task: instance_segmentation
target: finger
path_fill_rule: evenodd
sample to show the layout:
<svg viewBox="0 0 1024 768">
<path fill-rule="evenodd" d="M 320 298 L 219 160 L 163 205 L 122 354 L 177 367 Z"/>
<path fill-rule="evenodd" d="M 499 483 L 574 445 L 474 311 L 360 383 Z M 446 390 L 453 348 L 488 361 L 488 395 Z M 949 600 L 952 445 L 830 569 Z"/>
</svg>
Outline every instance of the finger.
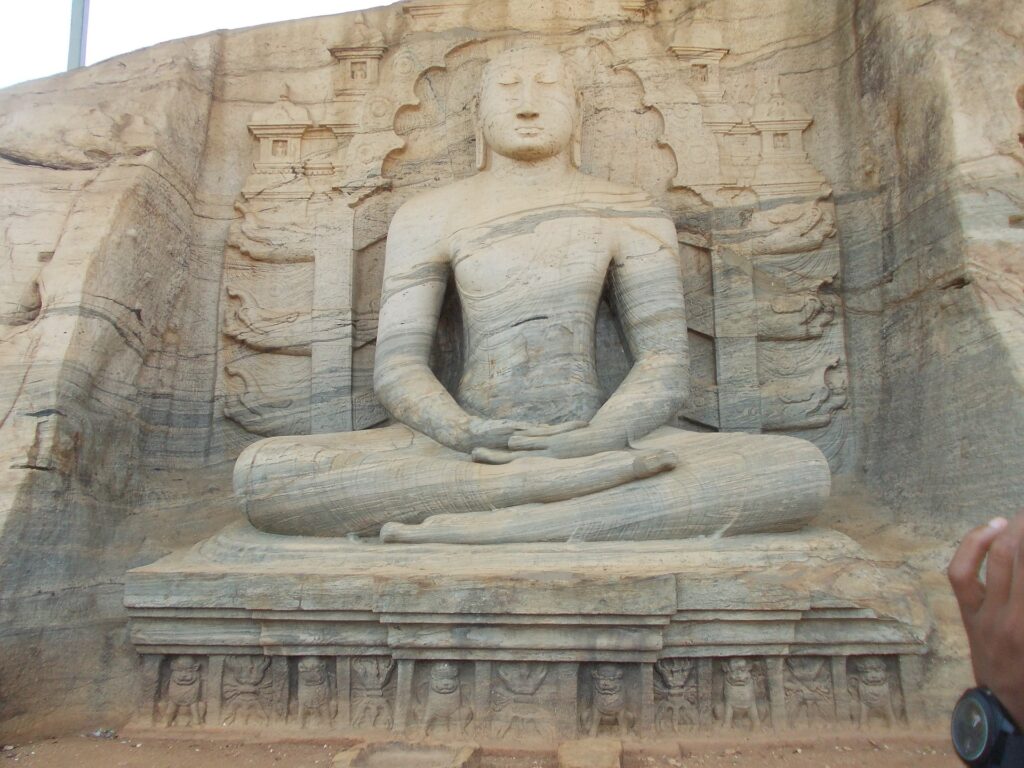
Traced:
<svg viewBox="0 0 1024 768">
<path fill-rule="evenodd" d="M 985 588 L 980 581 L 979 576 L 981 565 L 994 539 L 1004 530 L 1008 523 L 1004 518 L 996 518 L 986 525 L 971 530 L 964 538 L 950 562 L 947 572 L 948 577 L 961 610 L 965 617 L 972 615 L 981 607 L 985 597 Z"/>
<path fill-rule="evenodd" d="M 1011 597 L 1020 609 L 1024 609 L 1024 527 L 1022 527 L 1022 534 L 1018 538 L 1018 544 L 1013 579 L 1013 585 L 1011 589 Z M 1017 521 L 1024 520 L 1024 511 L 1018 514 Z"/>
<path fill-rule="evenodd" d="M 995 611 L 1001 610 L 1009 599 L 1015 563 L 1021 537 L 1024 536 L 1024 517 L 1019 516 L 1011 522 L 997 535 L 989 548 L 985 571 L 985 606 Z"/>
<path fill-rule="evenodd" d="M 487 423 L 486 430 L 488 433 L 498 435 L 506 435 L 535 426 L 529 423 L 503 419 L 501 420 L 492 420 Z"/>
<path fill-rule="evenodd" d="M 539 425 L 526 429 L 520 431 L 523 436 L 534 437 L 547 436 L 559 434 L 587 427 L 589 423 L 585 421 L 572 421 L 564 423 L 549 425 Z"/>
<path fill-rule="evenodd" d="M 497 449 L 492 449 L 479 447 L 472 450 L 471 457 L 474 462 L 493 465 L 509 463 L 514 460 L 521 457 L 523 454 Z"/>
<path fill-rule="evenodd" d="M 515 434 L 508 438 L 508 447 L 512 450 L 541 450 L 549 448 L 551 444 L 551 436 L 544 436 L 532 437 Z"/>
</svg>

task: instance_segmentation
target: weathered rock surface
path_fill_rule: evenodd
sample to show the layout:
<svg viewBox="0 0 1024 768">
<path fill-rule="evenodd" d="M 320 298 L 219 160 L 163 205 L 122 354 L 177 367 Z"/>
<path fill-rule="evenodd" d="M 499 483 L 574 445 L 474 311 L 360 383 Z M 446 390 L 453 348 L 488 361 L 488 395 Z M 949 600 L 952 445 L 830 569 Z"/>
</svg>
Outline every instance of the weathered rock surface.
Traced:
<svg viewBox="0 0 1024 768">
<path fill-rule="evenodd" d="M 950 541 L 973 522 L 1017 509 L 1022 492 L 1022 282 L 1017 258 L 1024 247 L 1020 82 L 1024 12 L 1018 3 L 891 0 L 832 5 L 805 0 L 562 4 L 415 2 L 363 14 L 312 19 L 173 42 L 0 93 L 0 703 L 4 732 L 51 731 L 128 718 L 137 668 L 126 638 L 122 586 L 125 570 L 208 536 L 239 515 L 229 491 L 231 462 L 256 437 L 365 428 L 385 417 L 371 390 L 385 234 L 395 209 L 415 193 L 473 173 L 472 87 L 484 61 L 505 46 L 510 29 L 567 51 L 583 74 L 582 170 L 648 192 L 676 223 L 684 261 L 692 364 L 690 399 L 677 424 L 690 428 L 781 432 L 813 441 L 838 473 L 888 503 L 904 526 Z M 614 387 L 628 368 L 609 313 L 602 310 L 597 346 L 604 388 Z M 451 333 L 438 349 L 438 372 L 450 385 L 460 350 L 458 324 L 446 313 Z M 956 655 L 953 613 L 941 615 L 933 660 Z M 938 703 L 955 687 L 933 663 L 924 687 Z M 944 551 L 920 559 L 939 571 Z"/>
</svg>

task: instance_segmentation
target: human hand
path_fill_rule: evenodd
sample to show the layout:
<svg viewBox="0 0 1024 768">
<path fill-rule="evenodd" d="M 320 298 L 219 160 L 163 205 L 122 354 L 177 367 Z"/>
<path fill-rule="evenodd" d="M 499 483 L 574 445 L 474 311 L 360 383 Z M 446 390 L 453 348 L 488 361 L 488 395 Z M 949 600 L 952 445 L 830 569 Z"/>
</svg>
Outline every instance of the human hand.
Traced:
<svg viewBox="0 0 1024 768">
<path fill-rule="evenodd" d="M 948 576 L 958 602 L 969 643 L 975 679 L 978 685 L 989 688 L 1004 706 L 1018 726 L 1024 726 L 1024 513 L 1020 513 L 1011 523 L 1000 517 L 969 532 L 964 538 L 948 567 Z M 980 580 L 980 570 L 986 555 L 985 580 Z"/>
</svg>

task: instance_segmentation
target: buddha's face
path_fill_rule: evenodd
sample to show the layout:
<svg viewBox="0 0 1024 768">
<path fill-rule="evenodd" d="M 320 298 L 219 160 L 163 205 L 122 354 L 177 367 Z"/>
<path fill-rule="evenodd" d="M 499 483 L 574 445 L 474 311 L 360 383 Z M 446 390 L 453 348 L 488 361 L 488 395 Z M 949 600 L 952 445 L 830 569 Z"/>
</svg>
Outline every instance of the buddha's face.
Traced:
<svg viewBox="0 0 1024 768">
<path fill-rule="evenodd" d="M 532 161 L 553 157 L 570 146 L 577 115 L 575 88 L 558 53 L 541 49 L 508 51 L 494 59 L 484 69 L 479 104 L 479 120 L 485 141 L 495 153 L 517 160 Z"/>
</svg>

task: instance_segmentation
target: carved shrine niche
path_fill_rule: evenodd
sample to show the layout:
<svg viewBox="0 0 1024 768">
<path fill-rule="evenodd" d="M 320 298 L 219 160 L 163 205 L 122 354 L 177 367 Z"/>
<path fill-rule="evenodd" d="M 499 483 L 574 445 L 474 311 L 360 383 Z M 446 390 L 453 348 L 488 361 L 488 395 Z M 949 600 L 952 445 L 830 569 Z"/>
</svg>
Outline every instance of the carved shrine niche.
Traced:
<svg viewBox="0 0 1024 768">
<path fill-rule="evenodd" d="M 676 221 L 684 265 L 691 359 L 690 398 L 677 424 L 695 430 L 775 431 L 798 435 L 818 444 L 836 468 L 843 460 L 848 418 L 843 308 L 833 287 L 841 266 L 834 207 L 827 181 L 813 165 L 803 144 L 814 118 L 785 95 L 786 73 L 776 73 L 759 104 L 733 103 L 724 85 L 731 65 L 728 42 L 707 15 L 682 16 L 667 37 L 649 24 L 628 22 L 616 35 L 600 35 L 584 46 L 575 31 L 547 41 L 484 34 L 464 27 L 470 12 L 460 3 L 411 3 L 402 6 L 400 39 L 389 40 L 375 25 L 373 14 L 359 14 L 329 50 L 332 80 L 320 121 L 286 95 L 252 115 L 253 160 L 226 243 L 221 389 L 226 417 L 256 436 L 338 431 L 374 426 L 384 415 L 371 390 L 380 274 L 389 221 L 404 199 L 425 186 L 439 186 L 474 171 L 473 97 L 483 63 L 504 47 L 534 41 L 562 48 L 571 61 L 582 95 L 582 171 L 646 189 Z M 604 306 L 597 326 L 602 386 L 611 392 L 630 366 L 616 329 L 615 307 Z M 617 13 L 640 23 L 652 12 L 653 3 L 620 3 Z M 620 151 L 623 132 L 637 137 L 633 152 Z M 458 337 L 457 318 L 447 318 L 453 334 Z"/>
</svg>

